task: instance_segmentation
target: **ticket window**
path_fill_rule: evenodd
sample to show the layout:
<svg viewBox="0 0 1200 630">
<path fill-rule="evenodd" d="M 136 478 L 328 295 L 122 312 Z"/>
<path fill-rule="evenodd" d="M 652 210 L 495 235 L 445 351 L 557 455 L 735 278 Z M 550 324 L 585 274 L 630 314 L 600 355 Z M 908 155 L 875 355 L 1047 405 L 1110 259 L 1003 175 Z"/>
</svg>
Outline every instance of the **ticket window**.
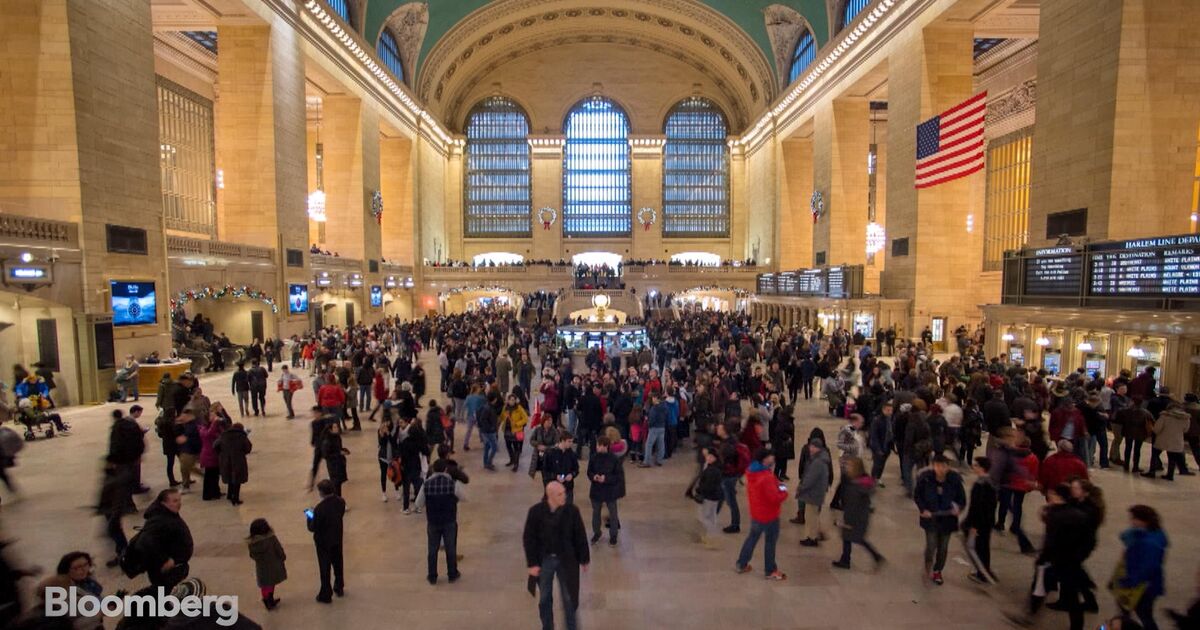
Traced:
<svg viewBox="0 0 1200 630">
<path fill-rule="evenodd" d="M 1010 363 L 1023 366 L 1025 363 L 1025 347 L 1021 344 L 1010 344 L 1008 351 L 1008 357 Z"/>
<path fill-rule="evenodd" d="M 1107 377 L 1106 366 L 1106 355 L 1101 353 L 1086 353 L 1083 358 L 1085 372 L 1089 378 L 1097 374 L 1102 378 Z"/>
<path fill-rule="evenodd" d="M 1047 348 L 1043 354 L 1042 367 L 1049 375 L 1056 375 L 1060 374 L 1062 362 L 1062 354 L 1061 350 Z"/>
<path fill-rule="evenodd" d="M 856 313 L 853 319 L 853 331 L 862 335 L 868 339 L 874 339 L 875 323 L 875 319 L 874 315 L 867 313 Z"/>
</svg>

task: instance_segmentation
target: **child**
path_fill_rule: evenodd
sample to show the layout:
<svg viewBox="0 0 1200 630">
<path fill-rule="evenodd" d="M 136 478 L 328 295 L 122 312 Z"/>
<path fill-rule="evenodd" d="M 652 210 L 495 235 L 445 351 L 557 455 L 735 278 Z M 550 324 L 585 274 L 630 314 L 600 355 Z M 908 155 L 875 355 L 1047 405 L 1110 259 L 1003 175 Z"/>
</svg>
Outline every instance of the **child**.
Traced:
<svg viewBox="0 0 1200 630">
<path fill-rule="evenodd" d="M 257 582 L 261 591 L 263 603 L 268 610 L 273 610 L 278 604 L 280 600 L 274 597 L 275 586 L 288 578 L 285 565 L 286 555 L 275 534 L 265 519 L 259 517 L 250 524 L 250 536 L 247 540 L 250 557 L 255 561 Z"/>
<path fill-rule="evenodd" d="M 971 489 L 968 511 L 961 525 L 965 537 L 964 542 L 968 556 L 976 571 L 968 577 L 973 581 L 982 584 L 995 584 L 997 580 L 990 567 L 990 541 L 993 517 L 997 508 L 997 491 L 989 477 L 992 462 L 986 457 L 977 457 L 972 468 L 977 478 Z"/>
</svg>

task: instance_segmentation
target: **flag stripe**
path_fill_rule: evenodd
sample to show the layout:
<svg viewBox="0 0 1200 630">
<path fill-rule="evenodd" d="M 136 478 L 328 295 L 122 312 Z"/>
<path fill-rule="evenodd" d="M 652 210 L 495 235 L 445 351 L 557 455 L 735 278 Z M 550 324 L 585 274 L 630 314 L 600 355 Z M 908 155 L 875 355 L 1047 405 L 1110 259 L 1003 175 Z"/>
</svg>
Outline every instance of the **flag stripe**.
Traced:
<svg viewBox="0 0 1200 630">
<path fill-rule="evenodd" d="M 978 172 L 979 170 L 983 169 L 984 164 L 981 162 L 973 167 L 965 171 L 941 178 L 930 181 L 920 182 L 917 183 L 916 188 L 927 188 Z"/>
<path fill-rule="evenodd" d="M 985 126 L 987 107 L 987 91 L 972 96 L 935 117 L 922 122 L 916 128 L 916 141 L 915 188 L 926 188 L 975 173 L 984 168 Z"/>
</svg>

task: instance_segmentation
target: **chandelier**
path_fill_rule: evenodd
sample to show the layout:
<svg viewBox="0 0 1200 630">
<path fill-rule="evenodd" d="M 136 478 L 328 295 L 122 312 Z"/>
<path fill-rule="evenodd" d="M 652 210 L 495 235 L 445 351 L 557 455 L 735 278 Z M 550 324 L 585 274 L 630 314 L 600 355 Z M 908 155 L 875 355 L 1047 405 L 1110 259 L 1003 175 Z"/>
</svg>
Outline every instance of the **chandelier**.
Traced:
<svg viewBox="0 0 1200 630">
<path fill-rule="evenodd" d="M 867 225 L 866 232 L 866 253 L 873 255 L 883 250 L 886 240 L 886 235 L 883 226 L 875 222 L 872 222 Z"/>
<path fill-rule="evenodd" d="M 317 188 L 308 196 L 307 207 L 309 219 L 318 222 L 324 222 L 327 220 L 326 211 L 326 196 L 322 189 Z"/>
</svg>

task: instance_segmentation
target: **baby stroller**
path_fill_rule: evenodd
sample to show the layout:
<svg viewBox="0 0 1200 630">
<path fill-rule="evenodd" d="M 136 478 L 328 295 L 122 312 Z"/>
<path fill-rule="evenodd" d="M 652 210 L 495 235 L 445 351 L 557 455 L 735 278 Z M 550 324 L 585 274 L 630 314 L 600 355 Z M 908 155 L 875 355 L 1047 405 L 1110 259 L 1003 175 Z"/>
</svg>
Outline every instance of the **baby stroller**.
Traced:
<svg viewBox="0 0 1200 630">
<path fill-rule="evenodd" d="M 21 399 L 18 403 L 17 421 L 25 427 L 24 435 L 25 441 L 34 441 L 40 431 L 44 438 L 54 438 L 57 430 L 60 433 L 66 433 L 69 429 L 62 420 L 60 415 L 48 410 L 48 401 L 38 396 L 32 396 Z"/>
</svg>

